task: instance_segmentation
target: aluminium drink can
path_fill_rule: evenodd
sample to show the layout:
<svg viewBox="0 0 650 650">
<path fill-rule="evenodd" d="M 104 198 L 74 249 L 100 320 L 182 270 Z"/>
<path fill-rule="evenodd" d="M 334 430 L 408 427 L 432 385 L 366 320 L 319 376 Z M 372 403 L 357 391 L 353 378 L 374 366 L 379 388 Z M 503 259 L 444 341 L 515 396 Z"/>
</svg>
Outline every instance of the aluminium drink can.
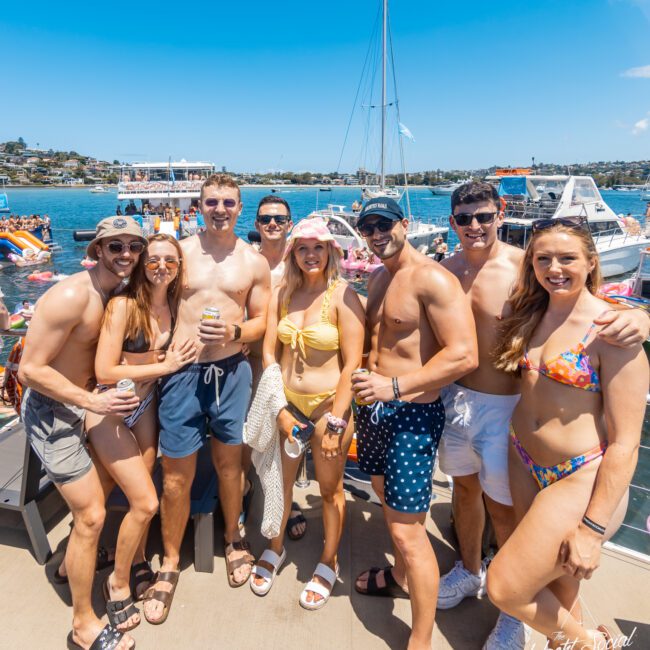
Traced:
<svg viewBox="0 0 650 650">
<path fill-rule="evenodd" d="M 132 380 L 127 378 L 128 379 L 122 379 L 117 382 L 116 387 L 117 392 L 135 391 L 135 385 Z"/>
<path fill-rule="evenodd" d="M 355 396 L 354 400 L 356 404 L 360 406 L 363 405 L 367 406 L 372 404 L 375 402 L 368 402 L 359 397 Z M 367 375 L 371 374 L 371 371 L 365 368 L 358 368 L 353 371 L 352 375 L 361 374 Z"/>
<path fill-rule="evenodd" d="M 210 320 L 212 319 L 216 320 L 220 319 L 221 314 L 220 313 L 220 309 L 217 307 L 205 307 L 202 313 L 201 320 Z"/>
</svg>

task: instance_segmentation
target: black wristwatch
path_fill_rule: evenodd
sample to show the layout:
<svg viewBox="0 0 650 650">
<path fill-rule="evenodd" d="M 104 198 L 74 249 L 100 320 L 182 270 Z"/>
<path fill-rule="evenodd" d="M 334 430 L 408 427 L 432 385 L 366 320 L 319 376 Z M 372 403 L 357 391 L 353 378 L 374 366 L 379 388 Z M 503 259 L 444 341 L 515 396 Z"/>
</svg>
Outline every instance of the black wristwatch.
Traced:
<svg viewBox="0 0 650 650">
<path fill-rule="evenodd" d="M 233 326 L 234 330 L 233 341 L 238 341 L 241 337 L 241 328 L 239 325 L 235 324 Z"/>
</svg>

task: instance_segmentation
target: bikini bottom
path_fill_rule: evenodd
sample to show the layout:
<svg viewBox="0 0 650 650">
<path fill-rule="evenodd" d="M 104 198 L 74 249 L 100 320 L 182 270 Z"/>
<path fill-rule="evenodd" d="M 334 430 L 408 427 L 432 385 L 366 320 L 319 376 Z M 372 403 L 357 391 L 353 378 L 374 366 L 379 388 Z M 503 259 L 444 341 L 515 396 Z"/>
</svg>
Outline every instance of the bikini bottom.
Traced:
<svg viewBox="0 0 650 650">
<path fill-rule="evenodd" d="M 523 462 L 528 468 L 539 488 L 541 490 L 578 470 L 583 466 L 602 456 L 605 452 L 608 444 L 604 442 L 581 455 L 574 457 L 552 466 L 542 466 L 535 463 L 526 451 L 517 437 L 511 423 L 510 428 L 510 437 L 518 454 Z"/>
<path fill-rule="evenodd" d="M 332 390 L 317 394 L 305 394 L 292 391 L 285 386 L 284 389 L 285 395 L 288 401 L 301 411 L 307 418 L 310 418 L 312 414 L 321 403 L 335 394 L 335 390 Z"/>
</svg>

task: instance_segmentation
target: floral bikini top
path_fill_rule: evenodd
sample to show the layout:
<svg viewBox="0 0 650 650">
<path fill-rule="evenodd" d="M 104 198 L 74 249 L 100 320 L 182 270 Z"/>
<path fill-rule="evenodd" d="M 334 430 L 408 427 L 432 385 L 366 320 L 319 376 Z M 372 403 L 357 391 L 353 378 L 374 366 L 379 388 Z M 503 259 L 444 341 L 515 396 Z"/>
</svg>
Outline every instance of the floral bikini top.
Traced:
<svg viewBox="0 0 650 650">
<path fill-rule="evenodd" d="M 294 351 L 298 347 L 304 359 L 306 352 L 306 346 L 318 350 L 338 350 L 340 346 L 338 327 L 329 321 L 329 307 L 331 296 L 339 282 L 334 282 L 329 286 L 324 295 L 319 322 L 312 324 L 300 329 L 288 318 L 288 304 L 282 304 L 281 319 L 278 324 L 277 331 L 278 339 L 284 344 L 289 344 Z"/>
<path fill-rule="evenodd" d="M 591 364 L 589 356 L 585 350 L 585 344 L 595 326 L 593 323 L 583 338 L 575 347 L 561 353 L 549 361 L 542 363 L 538 367 L 533 365 L 528 357 L 528 350 L 525 351 L 524 356 L 519 365 L 521 369 L 537 372 L 557 382 L 592 392 L 600 392 L 601 388 L 599 376 Z"/>
</svg>

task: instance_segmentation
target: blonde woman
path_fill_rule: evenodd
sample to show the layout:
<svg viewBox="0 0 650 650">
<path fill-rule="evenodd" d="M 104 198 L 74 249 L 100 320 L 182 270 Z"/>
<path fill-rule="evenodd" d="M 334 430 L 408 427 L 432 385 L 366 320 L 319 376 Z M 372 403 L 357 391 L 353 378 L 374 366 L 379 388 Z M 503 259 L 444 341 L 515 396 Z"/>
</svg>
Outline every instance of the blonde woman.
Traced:
<svg viewBox="0 0 650 650">
<path fill-rule="evenodd" d="M 338 276 L 342 250 L 322 219 L 308 217 L 294 227 L 285 252 L 285 268 L 282 285 L 275 290 L 270 307 L 263 351 L 264 366 L 280 363 L 286 400 L 316 426 L 310 441 L 314 465 L 323 503 L 324 544 L 313 578 L 302 591 L 299 602 L 305 609 L 318 610 L 326 604 L 338 576 L 338 549 L 345 518 L 345 499 L 343 491 L 343 471 L 353 431 L 350 413 L 352 395 L 351 374 L 360 365 L 364 338 L 364 312 L 357 294 Z M 255 566 L 251 578 L 251 588 L 258 596 L 268 593 L 278 570 L 286 558 L 284 534 L 291 509 L 293 485 L 301 458 L 290 458 L 281 444 L 284 493 L 284 514 L 279 535 L 274 538 Z M 294 441 L 292 430 L 305 427 L 288 409 L 282 409 L 277 420 L 282 440 Z"/>
<path fill-rule="evenodd" d="M 589 579 L 599 565 L 601 545 L 618 529 L 626 510 L 629 484 L 636 465 L 649 378 L 647 361 L 640 344 L 626 348 L 615 347 L 596 335 L 594 321 L 607 305 L 595 295 L 600 282 L 599 259 L 584 217 L 539 220 L 533 224 L 533 234 L 524 257 L 519 278 L 510 301 L 511 315 L 503 321 L 503 336 L 497 348 L 497 368 L 521 374 L 521 398 L 512 416 L 509 456 L 510 485 L 518 526 L 488 568 L 488 594 L 497 607 L 544 634 L 554 649 L 568 643 L 577 648 L 603 647 L 612 640 L 606 627 L 584 628 L 578 598 L 580 580 Z"/>
</svg>

